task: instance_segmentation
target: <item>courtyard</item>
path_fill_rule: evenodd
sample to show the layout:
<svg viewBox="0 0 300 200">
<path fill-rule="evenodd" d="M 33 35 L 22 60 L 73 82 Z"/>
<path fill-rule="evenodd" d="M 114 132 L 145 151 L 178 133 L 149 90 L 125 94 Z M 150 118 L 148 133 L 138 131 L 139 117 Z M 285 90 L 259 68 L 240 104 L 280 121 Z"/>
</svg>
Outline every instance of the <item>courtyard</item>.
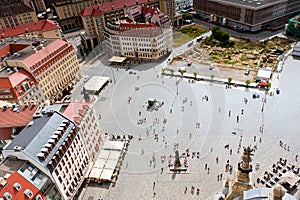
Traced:
<svg viewBox="0 0 300 200">
<path fill-rule="evenodd" d="M 297 137 L 299 97 L 294 95 L 300 91 L 295 82 L 299 61 L 289 57 L 286 62 L 278 83 L 283 94 L 271 97 L 257 90 L 251 90 L 245 91 L 245 88 L 225 89 L 225 85 L 216 85 L 204 82 L 198 83 L 189 83 L 185 78 L 160 76 L 162 67 L 166 66 L 167 60 L 160 62 L 146 63 L 131 70 L 136 73 L 130 73 L 126 70 L 109 68 L 98 62 L 84 69 L 88 75 L 97 74 L 111 77 L 113 72 L 116 79 L 116 84 L 111 84 L 100 94 L 95 103 L 95 110 L 102 116 L 99 122 L 103 132 L 117 135 L 130 134 L 134 136 L 130 143 L 124 158 L 118 178 L 115 185 L 99 184 L 95 183 L 86 187 L 81 194 L 82 199 L 98 199 L 100 196 L 105 199 L 212 199 L 214 192 L 222 190 L 222 185 L 227 176 L 234 176 L 225 170 L 225 164 L 228 159 L 235 170 L 240 159 L 241 153 L 237 148 L 241 135 L 243 139 L 242 146 L 257 146 L 253 160 L 252 165 L 260 164 L 260 169 L 253 171 L 253 180 L 261 176 L 280 157 L 284 157 L 299 166 L 294 160 L 295 154 L 299 152 L 299 137 Z M 167 160 L 163 161 L 161 156 L 174 156 L 174 144 L 178 144 L 179 153 L 184 154 L 188 148 L 189 153 L 188 162 L 188 171 L 184 173 L 170 173 Z M 149 98 L 155 98 L 165 104 L 157 110 L 147 111 L 146 103 Z M 289 151 L 283 150 L 279 143 L 280 139 L 290 146 Z M 252 99 L 252 93 L 260 93 L 261 99 Z M 199 189 L 199 194 L 190 192 L 192 186 Z M 222 180 L 218 181 L 216 177 L 222 173 Z M 141 119 L 147 119 L 142 124 L 136 123 Z M 199 157 L 193 156 L 193 152 L 199 153 Z M 205 163 L 210 168 L 209 172 L 205 168 Z M 208 101 L 203 100 L 204 95 L 208 97 Z M 244 97 L 249 101 L 245 105 Z M 128 97 L 133 98 L 128 104 Z M 168 119 L 166 123 L 162 123 L 164 119 Z M 78 99 L 83 98 L 77 93 Z M 228 144 L 228 149 L 223 148 Z M 155 140 L 155 134 L 159 136 Z M 216 156 L 219 160 L 217 165 Z M 257 140 L 253 141 L 255 135 Z"/>
</svg>

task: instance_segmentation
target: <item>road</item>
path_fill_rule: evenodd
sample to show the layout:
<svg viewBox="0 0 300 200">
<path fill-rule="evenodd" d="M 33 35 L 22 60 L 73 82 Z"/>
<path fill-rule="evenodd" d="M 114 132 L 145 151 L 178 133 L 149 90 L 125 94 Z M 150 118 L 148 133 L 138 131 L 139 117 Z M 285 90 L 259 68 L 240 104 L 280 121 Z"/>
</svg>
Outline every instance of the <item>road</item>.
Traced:
<svg viewBox="0 0 300 200">
<path fill-rule="evenodd" d="M 96 112 L 102 116 L 99 122 L 103 132 L 119 135 L 126 134 L 131 134 L 135 137 L 130 143 L 128 151 L 125 156 L 116 186 L 105 187 L 100 185 L 88 187 L 83 195 L 83 199 L 97 198 L 101 196 L 105 199 L 186 199 L 212 199 L 214 192 L 222 190 L 222 184 L 227 176 L 233 176 L 223 170 L 228 159 L 235 169 L 240 160 L 241 150 L 238 154 L 237 148 L 240 137 L 243 137 L 242 146 L 253 145 L 258 145 L 252 164 L 260 163 L 260 169 L 252 173 L 254 178 L 261 176 L 267 170 L 281 157 L 287 158 L 291 163 L 300 165 L 294 161 L 295 154 L 300 153 L 299 120 L 300 87 L 297 87 L 300 61 L 288 56 L 277 83 L 281 90 L 280 95 L 272 96 L 266 96 L 266 103 L 262 103 L 263 92 L 259 91 L 261 98 L 252 100 L 252 92 L 247 91 L 243 88 L 227 89 L 220 85 L 212 85 L 208 83 L 190 83 L 185 79 L 160 76 L 161 68 L 167 66 L 167 59 L 140 65 L 131 70 L 133 75 L 124 69 L 117 69 L 106 67 L 104 56 L 102 60 L 98 60 L 90 66 L 82 66 L 82 72 L 90 76 L 99 75 L 115 77 L 116 83 L 112 83 L 98 96 L 94 106 Z M 179 150 L 180 154 L 187 150 L 200 153 L 199 159 L 188 157 L 188 173 L 174 174 L 168 170 L 167 163 L 160 160 L 162 155 L 174 155 L 174 143 L 179 143 Z M 148 99 L 153 97 L 164 104 L 159 110 L 150 112 L 146 110 L 145 105 Z M 73 99 L 82 99 L 80 91 L 84 83 L 80 82 L 73 93 Z M 186 44 L 174 50 L 170 57 L 174 56 L 187 48 Z M 286 151 L 278 145 L 280 139 L 290 147 L 290 151 Z M 199 195 L 190 193 L 191 186 L 201 189 Z M 227 143 L 233 151 L 232 155 L 223 147 Z M 223 181 L 216 181 L 219 173 L 223 173 Z M 137 120 L 146 118 L 146 122 L 137 125 Z M 210 169 L 209 175 L 204 168 L 206 162 Z M 262 139 L 262 143 L 253 140 L 254 136 Z M 158 141 L 154 140 L 153 133 L 158 134 Z M 149 161 L 155 156 L 155 165 Z M 164 126 L 162 122 L 165 117 L 168 121 Z M 132 101 L 128 104 L 128 96 L 132 97 Z M 217 165 L 214 159 L 218 156 L 219 160 Z M 248 98 L 248 103 L 244 104 L 244 98 Z M 184 193 L 185 187 L 188 187 L 188 193 Z M 200 127 L 196 129 L 196 123 L 200 123 Z M 258 130 L 263 126 L 263 134 Z M 202 99 L 206 94 L 208 101 Z M 153 190 L 153 182 L 157 183 Z M 241 112 L 242 108 L 244 112 L 242 116 Z M 142 156 L 141 150 L 145 152 Z"/>
<path fill-rule="evenodd" d="M 250 39 L 252 41 L 264 40 L 277 34 L 280 34 L 284 31 L 282 30 L 283 29 L 272 32 L 274 31 L 262 31 L 254 34 L 246 32 L 238 32 L 231 29 L 230 29 L 220 26 L 222 30 L 228 33 L 232 36 L 244 38 Z M 194 22 L 199 25 L 206 28 L 210 29 L 216 25 L 194 18 Z"/>
</svg>

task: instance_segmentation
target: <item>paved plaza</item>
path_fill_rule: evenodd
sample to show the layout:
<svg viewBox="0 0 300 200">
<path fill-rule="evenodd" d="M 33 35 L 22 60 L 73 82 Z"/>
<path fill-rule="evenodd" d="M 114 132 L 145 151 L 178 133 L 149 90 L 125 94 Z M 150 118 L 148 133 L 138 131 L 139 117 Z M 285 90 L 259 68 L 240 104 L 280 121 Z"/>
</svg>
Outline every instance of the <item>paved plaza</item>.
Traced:
<svg viewBox="0 0 300 200">
<path fill-rule="evenodd" d="M 99 61 L 90 66 L 83 66 L 83 74 L 109 76 L 117 81 L 111 83 L 97 97 L 94 108 L 101 117 L 99 121 L 103 133 L 119 135 L 131 133 L 134 137 L 130 143 L 121 166 L 121 171 L 115 186 L 93 184 L 84 189 L 81 195 L 82 199 L 98 199 L 101 195 L 103 199 L 203 199 L 212 199 L 214 192 L 221 191 L 223 182 L 227 176 L 233 176 L 229 172 L 225 172 L 225 165 L 228 159 L 235 171 L 243 149 L 238 152 L 239 141 L 242 137 L 242 147 L 248 145 L 257 146 L 252 164 L 260 163 L 260 168 L 252 173 L 254 180 L 259 177 L 275 163 L 281 157 L 287 158 L 291 163 L 298 165 L 295 161 L 295 155 L 300 153 L 299 121 L 300 107 L 300 89 L 297 85 L 300 61 L 289 56 L 276 83 L 276 87 L 280 88 L 280 95 L 273 96 L 265 95 L 263 91 L 258 90 L 248 91 L 244 88 L 225 89 L 225 85 L 219 85 L 203 82 L 189 83 L 188 79 L 161 76 L 161 68 L 166 66 L 167 59 L 138 66 L 131 70 L 132 74 L 122 69 L 113 69 L 105 66 Z M 168 158 L 175 155 L 174 150 L 174 144 L 178 144 L 179 154 L 185 153 L 189 149 L 188 168 L 187 173 L 170 173 L 168 166 Z M 164 104 L 157 110 L 147 111 L 146 104 L 149 98 L 155 98 Z M 79 99 L 83 98 L 80 92 L 83 83 L 80 83 L 74 92 L 74 98 Z M 289 146 L 289 152 L 278 145 L 280 140 Z M 261 94 L 259 99 L 252 99 L 253 92 Z M 199 158 L 191 156 L 193 152 L 199 152 Z M 195 186 L 195 193 L 191 192 L 191 186 Z M 222 173 L 222 181 L 217 180 Z M 161 156 L 167 156 L 163 162 Z M 200 191 L 198 195 L 196 191 L 198 187 Z M 208 96 L 208 101 L 202 98 Z M 205 169 L 205 163 L 210 170 Z M 132 97 L 129 104 L 128 97 Z M 228 150 L 223 147 L 229 145 Z M 153 137 L 157 134 L 158 140 Z M 167 123 L 162 123 L 165 118 Z M 218 156 L 218 163 L 215 162 Z"/>
</svg>

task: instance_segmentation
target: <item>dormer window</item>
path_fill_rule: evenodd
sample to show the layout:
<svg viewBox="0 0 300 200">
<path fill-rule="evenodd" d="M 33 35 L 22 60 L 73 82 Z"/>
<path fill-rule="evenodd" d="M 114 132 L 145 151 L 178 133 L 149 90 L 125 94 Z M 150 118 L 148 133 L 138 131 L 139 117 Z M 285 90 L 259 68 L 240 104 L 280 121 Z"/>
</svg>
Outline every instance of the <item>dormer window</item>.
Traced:
<svg viewBox="0 0 300 200">
<path fill-rule="evenodd" d="M 26 91 L 30 89 L 30 87 L 28 83 L 29 82 L 23 82 L 22 85 L 23 89 Z"/>
</svg>

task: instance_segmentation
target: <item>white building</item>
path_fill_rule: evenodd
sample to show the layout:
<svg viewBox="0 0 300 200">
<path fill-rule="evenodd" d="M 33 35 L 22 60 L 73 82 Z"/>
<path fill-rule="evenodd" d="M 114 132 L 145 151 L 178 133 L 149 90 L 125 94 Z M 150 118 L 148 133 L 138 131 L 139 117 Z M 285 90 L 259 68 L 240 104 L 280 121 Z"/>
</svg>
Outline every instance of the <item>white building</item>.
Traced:
<svg viewBox="0 0 300 200">
<path fill-rule="evenodd" d="M 109 51 L 111 51 L 113 55 L 121 55 L 125 57 L 131 58 L 142 59 L 156 59 L 172 51 L 173 40 L 172 33 L 172 25 L 171 21 L 168 16 L 164 14 L 157 9 L 141 6 L 136 7 L 127 11 L 127 18 L 123 20 L 107 22 L 105 30 L 106 43 Z"/>
<path fill-rule="evenodd" d="M 85 147 L 85 143 L 75 123 L 56 111 L 38 109 L 32 120 L 16 139 L 6 146 L 2 153 L 3 153 L 4 157 L 15 157 L 21 160 L 25 160 L 29 162 L 48 177 L 49 177 L 56 186 L 61 196 L 61 198 L 66 200 L 73 199 L 84 180 L 84 175 L 86 172 L 89 161 L 89 157 L 88 152 Z"/>
<path fill-rule="evenodd" d="M 91 161 L 95 161 L 96 158 L 99 151 L 101 142 L 102 142 L 100 128 L 98 124 L 98 120 L 95 111 L 92 106 L 94 106 L 90 103 L 80 102 L 71 102 L 66 109 L 63 114 L 67 117 L 75 122 L 80 129 L 80 133 L 83 139 L 84 145 L 87 151 L 89 157 Z"/>
<path fill-rule="evenodd" d="M 193 4 L 193 0 L 175 0 L 176 11 L 186 10 L 192 8 Z"/>
</svg>

